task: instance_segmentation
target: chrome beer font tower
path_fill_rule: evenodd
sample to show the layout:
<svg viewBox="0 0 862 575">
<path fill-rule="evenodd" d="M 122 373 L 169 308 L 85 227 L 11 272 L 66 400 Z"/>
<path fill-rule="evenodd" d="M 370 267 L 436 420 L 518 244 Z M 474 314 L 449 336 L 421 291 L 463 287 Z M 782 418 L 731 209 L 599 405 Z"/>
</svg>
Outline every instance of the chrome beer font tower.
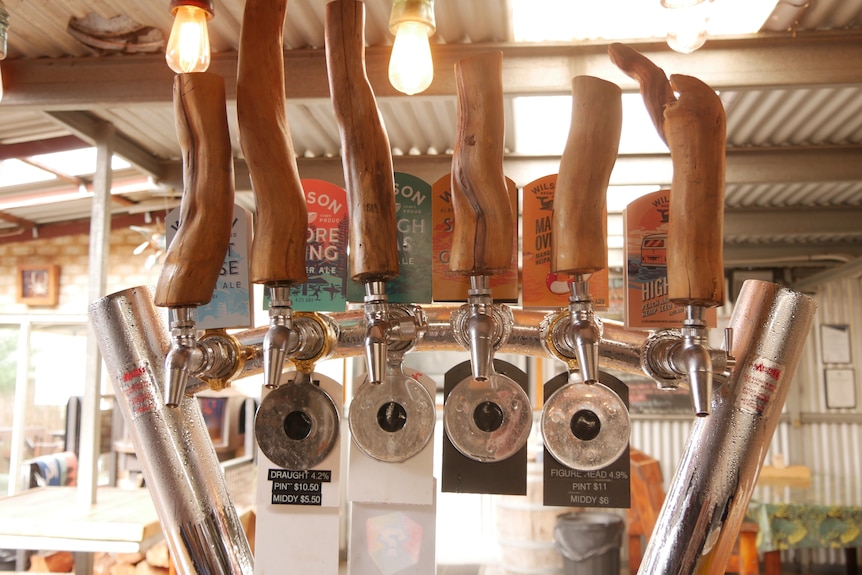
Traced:
<svg viewBox="0 0 862 575">
<path fill-rule="evenodd" d="M 621 44 L 610 47 L 611 59 L 640 82 L 647 106 L 671 150 L 674 167 L 669 254 L 670 298 L 687 309 L 683 331 L 639 332 L 596 317 L 585 282 L 605 265 L 601 207 L 619 136 L 619 89 L 593 77 L 573 79 L 573 121 L 558 178 L 554 210 L 554 270 L 572 275 L 570 305 L 553 313 L 494 304 L 489 278 L 511 264 L 514 223 L 502 173 L 501 54 L 481 54 L 456 64 L 459 120 L 451 182 L 456 221 L 451 269 L 472 277 L 466 305 L 390 305 L 383 286 L 398 273 L 392 167 L 389 145 L 364 68 L 363 3 L 341 0 L 327 6 L 326 52 L 332 99 L 341 133 L 351 221 L 350 252 L 351 276 L 367 288 L 364 309 L 333 313 L 294 314 L 288 287 L 304 280 L 305 209 L 284 114 L 281 40 L 285 1 L 257 0 L 248 0 L 243 26 L 237 94 L 242 146 L 251 172 L 258 212 L 252 265 L 254 281 L 270 288 L 270 326 L 197 339 L 190 308 L 209 300 L 225 252 L 230 229 L 231 160 L 222 86 L 207 74 L 180 75 L 176 80 L 178 125 L 186 181 L 181 222 L 155 295 L 146 288 L 132 288 L 92 303 L 90 317 L 142 462 L 172 553 L 185 573 L 250 573 L 252 559 L 196 403 L 181 399 L 209 383 L 264 373 L 266 387 L 255 430 L 266 457 L 287 469 L 307 469 L 315 465 L 314 447 L 325 449 L 339 424 L 335 401 L 312 382 L 315 361 L 366 356 L 369 378 L 354 394 L 348 419 L 354 440 L 363 452 L 384 462 L 405 461 L 422 449 L 433 432 L 436 410 L 426 389 L 400 369 L 404 353 L 469 350 L 473 372 L 448 396 L 443 416 L 446 433 L 464 455 L 481 462 L 501 461 L 520 449 L 529 431 L 533 409 L 522 388 L 493 370 L 495 352 L 557 358 L 567 365 L 570 380 L 547 403 L 541 421 L 549 451 L 565 465 L 586 471 L 610 462 L 629 434 L 628 414 L 597 380 L 598 367 L 651 376 L 661 388 L 688 382 L 697 415 L 697 420 L 644 559 L 641 573 L 717 573 L 725 565 L 778 418 L 814 313 L 814 303 L 805 296 L 765 282 L 746 282 L 736 304 L 723 350 L 709 349 L 703 310 L 722 301 L 721 227 L 724 159 L 724 114 L 714 92 L 693 77 L 666 76 L 654 64 Z M 153 302 L 176 310 L 171 343 Z M 282 383 L 282 363 L 288 357 L 298 370 L 294 381 Z"/>
<path fill-rule="evenodd" d="M 669 146 L 673 165 L 667 249 L 669 300 L 685 308 L 685 319 L 680 338 L 661 331 L 652 339 L 644 356 L 643 369 L 664 388 L 676 388 L 681 380 L 688 381 L 695 415 L 704 416 L 710 414 L 714 374 L 726 379 L 734 363 L 732 352 L 732 330 L 725 331 L 725 352 L 709 349 L 705 313 L 708 308 L 721 305 L 724 299 L 723 226 L 725 174 L 726 123 L 724 109 L 715 91 L 698 79 L 682 75 L 672 75 L 669 81 L 663 70 L 634 50 L 621 44 L 612 44 L 609 51 L 612 61 L 625 73 L 638 81 L 647 108 L 659 134 Z"/>
<path fill-rule="evenodd" d="M 591 470 L 602 468 L 617 460 L 628 445 L 630 427 L 627 407 L 618 395 L 599 381 L 599 351 L 601 339 L 601 324 L 593 310 L 593 302 L 588 290 L 590 276 L 606 267 L 606 198 L 609 179 L 617 156 L 622 123 L 622 101 L 620 88 L 615 84 L 590 76 L 578 76 L 572 80 L 572 115 L 570 131 L 562 157 L 553 200 L 551 272 L 571 275 L 568 313 L 560 313 L 561 333 L 566 339 L 552 348 L 558 358 L 566 362 L 569 369 L 569 382 L 552 394 L 544 405 L 541 422 L 543 439 L 548 450 L 559 462 L 576 469 Z M 563 353 L 566 348 L 574 350 L 574 356 Z"/>
<path fill-rule="evenodd" d="M 286 115 L 283 52 L 283 30 L 288 0 L 248 0 L 245 6 L 238 59 L 237 84 L 237 106 L 240 140 L 251 178 L 256 208 L 255 227 L 251 258 L 250 281 L 267 286 L 269 293 L 269 324 L 263 343 L 264 383 L 270 391 L 263 396 L 255 427 L 255 434 L 262 451 L 273 462 L 288 469 L 301 470 L 312 468 L 326 458 L 336 443 L 339 433 L 339 415 L 332 398 L 312 381 L 313 361 L 326 353 L 328 328 L 324 319 L 312 315 L 302 324 L 296 321 L 290 295 L 291 286 L 306 282 L 305 254 L 308 216 Z M 289 357 L 298 366 L 298 376 L 285 384 L 281 383 L 285 360 Z"/>
<path fill-rule="evenodd" d="M 458 61 L 455 66 L 458 101 L 458 121 L 451 176 L 451 193 L 455 224 L 450 259 L 450 271 L 471 277 L 467 302 L 452 318 L 455 335 L 470 352 L 471 376 L 455 385 L 446 400 L 444 423 L 446 433 L 455 448 L 468 458 L 483 462 L 500 461 L 512 456 L 525 445 L 532 425 L 532 405 L 524 389 L 507 376 L 496 373 L 493 363 L 494 351 L 505 337 L 511 322 L 507 308 L 493 305 L 490 277 L 509 269 L 512 265 L 515 222 L 503 169 L 504 120 L 502 78 L 502 52 L 489 52 Z"/>
<path fill-rule="evenodd" d="M 226 335 L 204 341 L 197 341 L 194 312 L 196 307 L 210 302 L 229 245 L 233 214 L 233 164 L 226 110 L 224 80 L 219 76 L 208 73 L 177 74 L 174 79 L 174 107 L 178 139 L 182 151 L 184 184 L 178 230 L 168 249 L 155 294 L 155 305 L 170 308 L 172 344 L 165 361 L 168 378 L 164 387 L 166 406 L 177 407 L 182 401 L 190 376 L 206 375 L 211 378 L 229 379 L 238 360 L 232 338 Z"/>
<path fill-rule="evenodd" d="M 365 286 L 364 310 L 365 332 L 363 342 L 368 378 L 355 392 L 350 407 L 348 419 L 354 441 L 363 452 L 381 461 L 396 462 L 404 461 L 419 453 L 431 439 L 436 418 L 433 398 L 424 386 L 401 371 L 402 340 L 417 337 L 417 325 L 408 314 L 397 314 L 386 296 L 385 283 L 399 274 L 394 177 L 389 141 L 365 68 L 364 3 L 351 0 L 338 0 L 327 5 L 325 36 L 327 66 L 331 97 L 340 134 L 350 222 L 349 237 L 349 262 L 351 278 Z M 389 351 L 392 346 L 401 346 L 394 355 Z"/>
</svg>

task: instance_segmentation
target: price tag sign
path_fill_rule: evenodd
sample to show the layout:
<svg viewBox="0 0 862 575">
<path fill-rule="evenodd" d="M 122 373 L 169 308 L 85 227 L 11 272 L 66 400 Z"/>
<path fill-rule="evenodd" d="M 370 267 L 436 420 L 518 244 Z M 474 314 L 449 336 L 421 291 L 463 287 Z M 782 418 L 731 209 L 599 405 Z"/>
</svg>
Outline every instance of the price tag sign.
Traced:
<svg viewBox="0 0 862 575">
<path fill-rule="evenodd" d="M 631 504 L 630 481 L 630 448 L 626 447 L 622 455 L 614 462 L 608 466 L 599 470 L 587 471 L 572 469 L 559 462 L 544 448 L 544 457 L 543 503 L 547 506 L 565 506 L 611 508 L 628 508 Z M 601 371 L 599 381 L 619 395 L 628 406 L 628 396 L 627 387 L 618 379 Z M 545 400 L 568 381 L 568 374 L 563 373 L 558 375 L 546 383 L 544 387 Z"/>
<path fill-rule="evenodd" d="M 300 471 L 274 468 L 269 468 L 268 473 L 268 479 L 271 485 L 271 504 L 290 505 L 309 505 L 320 506 L 322 502 L 322 484 L 332 482 L 332 472 L 325 470 L 304 470 Z"/>
</svg>

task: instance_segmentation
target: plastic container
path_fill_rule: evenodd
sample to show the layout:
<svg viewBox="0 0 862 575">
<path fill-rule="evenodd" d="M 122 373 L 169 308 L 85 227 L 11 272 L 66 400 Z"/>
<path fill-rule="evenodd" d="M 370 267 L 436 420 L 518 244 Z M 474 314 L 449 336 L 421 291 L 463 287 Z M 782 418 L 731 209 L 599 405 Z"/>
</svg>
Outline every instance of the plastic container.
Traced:
<svg viewBox="0 0 862 575">
<path fill-rule="evenodd" d="M 563 557 L 565 575 L 604 575 L 620 573 L 620 553 L 624 528 L 624 522 L 622 517 L 608 513 L 594 512 L 574 512 L 561 515 L 557 518 L 554 534 L 555 543 Z"/>
</svg>

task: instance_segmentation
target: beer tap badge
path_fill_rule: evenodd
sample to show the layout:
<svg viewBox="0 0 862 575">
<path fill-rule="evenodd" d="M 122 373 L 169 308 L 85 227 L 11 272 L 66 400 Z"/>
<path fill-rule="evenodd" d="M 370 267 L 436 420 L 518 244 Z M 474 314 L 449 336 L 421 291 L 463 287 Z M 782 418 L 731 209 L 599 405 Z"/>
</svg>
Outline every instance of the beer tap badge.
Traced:
<svg viewBox="0 0 862 575">
<path fill-rule="evenodd" d="M 630 203 L 623 212 L 625 236 L 625 282 L 626 288 L 625 325 L 630 328 L 668 328 L 681 327 L 685 318 L 684 308 L 668 300 L 667 242 L 670 207 L 670 190 L 660 190 L 637 199 Z M 713 308 L 707 311 L 707 322 L 711 327 L 716 325 L 716 312 Z"/>
<path fill-rule="evenodd" d="M 348 241 L 348 206 L 346 190 L 326 181 L 306 179 L 302 181 L 308 213 L 308 223 L 306 241 L 306 267 L 307 279 L 305 283 L 293 286 L 291 290 L 291 300 L 295 311 L 342 311 L 346 308 L 348 265 L 347 245 Z"/>
</svg>

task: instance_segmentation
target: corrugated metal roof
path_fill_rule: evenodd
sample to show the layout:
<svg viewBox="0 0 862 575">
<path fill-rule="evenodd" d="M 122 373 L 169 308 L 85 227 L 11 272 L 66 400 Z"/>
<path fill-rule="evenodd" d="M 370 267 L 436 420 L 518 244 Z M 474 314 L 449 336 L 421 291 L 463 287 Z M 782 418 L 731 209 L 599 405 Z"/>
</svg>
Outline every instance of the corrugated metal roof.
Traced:
<svg viewBox="0 0 862 575">
<path fill-rule="evenodd" d="M 727 112 L 727 141 L 729 150 L 754 148 L 774 150 L 841 149 L 862 163 L 862 82 L 845 82 L 801 87 L 791 84 L 766 88 L 720 90 Z M 69 18 L 94 12 L 106 18 L 124 14 L 142 24 L 159 28 L 167 36 L 172 20 L 165 2 L 141 2 L 137 0 L 67 0 L 60 2 L 25 0 L 4 0 L 10 14 L 9 59 L 54 58 L 65 60 L 96 54 L 66 33 Z M 454 96 L 419 96 L 408 98 L 380 97 L 378 102 L 394 154 L 436 157 L 451 153 L 456 129 L 456 105 Z M 820 170 L 817 176 L 803 181 L 728 181 L 725 204 L 732 209 L 779 209 L 795 207 L 862 207 L 862 180 L 834 177 Z M 494 49 L 513 40 L 510 3 L 497 0 L 436 0 L 437 32 L 431 41 L 441 44 L 487 44 Z M 160 162 L 179 162 L 172 107 L 168 102 L 117 102 L 91 111 L 100 119 L 112 123 L 121 135 Z M 325 158 L 339 156 L 340 139 L 330 102 L 326 97 L 287 101 L 287 114 L 296 153 L 302 158 Z M 324 42 L 324 20 L 327 0 L 290 0 L 283 41 L 287 50 L 320 49 Z M 812 0 L 800 15 L 794 33 L 803 34 L 807 31 L 858 29 L 862 23 L 862 0 Z M 0 145 L 66 135 L 69 129 L 37 110 L 0 108 Z M 210 25 L 213 50 L 228 53 L 237 51 L 244 0 L 216 0 L 216 17 Z M 387 24 L 392 0 L 366 0 L 366 40 L 369 47 L 392 44 Z M 15 209 L 9 214 L 43 223 L 63 217 L 87 217 L 86 206 L 66 203 L 61 209 Z M 235 158 L 242 158 L 234 102 L 228 102 L 228 115 Z M 507 129 L 506 149 L 517 152 L 512 129 Z M 506 100 L 507 127 L 514 125 L 510 98 Z M 153 202 L 163 201 L 164 193 L 156 190 Z M 250 194 L 242 194 L 242 201 L 251 206 Z M 8 78 L 7 91 L 14 89 L 13 78 Z M 106 55 L 101 58 L 122 59 L 123 55 Z M 823 232 L 816 229 L 809 240 L 818 241 L 814 236 Z M 702 51 L 708 56 L 710 42 Z"/>
</svg>

